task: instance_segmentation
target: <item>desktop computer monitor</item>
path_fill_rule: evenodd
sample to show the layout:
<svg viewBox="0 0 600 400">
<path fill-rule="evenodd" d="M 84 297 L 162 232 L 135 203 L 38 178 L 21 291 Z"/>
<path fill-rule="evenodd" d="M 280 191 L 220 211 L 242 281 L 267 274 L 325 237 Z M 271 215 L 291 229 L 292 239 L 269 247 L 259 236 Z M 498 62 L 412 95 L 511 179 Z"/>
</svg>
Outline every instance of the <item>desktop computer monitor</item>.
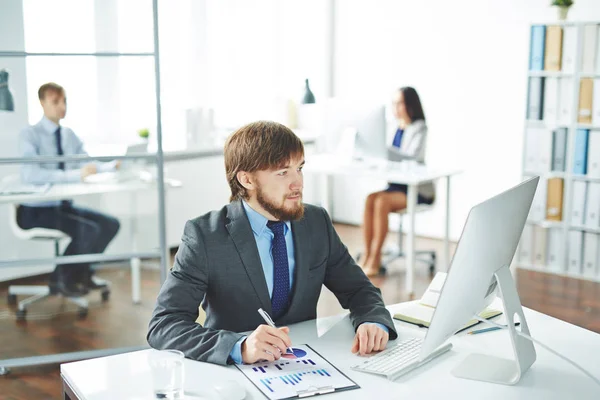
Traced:
<svg viewBox="0 0 600 400">
<path fill-rule="evenodd" d="M 326 141 L 324 150 L 336 153 L 342 153 L 351 159 L 355 157 L 387 159 L 386 132 L 386 112 L 385 105 L 369 103 L 364 101 L 348 99 L 331 99 L 326 102 L 323 125 L 323 131 Z"/>
<path fill-rule="evenodd" d="M 497 383 L 515 384 L 535 360 L 536 356 L 532 343 L 522 337 L 516 335 L 514 324 L 515 315 L 518 316 L 521 331 L 528 334 L 528 329 L 513 279 L 509 269 L 524 227 L 540 177 L 534 177 L 473 207 L 468 216 L 454 255 L 427 333 L 421 348 L 420 359 L 424 359 L 477 315 L 494 300 L 498 288 L 504 304 L 506 321 L 510 332 L 516 361 L 473 353 L 453 372 L 454 376 Z"/>
</svg>

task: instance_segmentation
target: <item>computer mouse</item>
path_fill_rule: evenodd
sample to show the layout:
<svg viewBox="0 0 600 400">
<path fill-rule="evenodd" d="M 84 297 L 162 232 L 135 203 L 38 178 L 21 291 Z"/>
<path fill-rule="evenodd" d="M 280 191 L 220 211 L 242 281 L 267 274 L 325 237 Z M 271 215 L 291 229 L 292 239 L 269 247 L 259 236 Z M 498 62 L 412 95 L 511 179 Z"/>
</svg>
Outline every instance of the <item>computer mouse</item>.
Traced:
<svg viewBox="0 0 600 400">
<path fill-rule="evenodd" d="M 227 400 L 243 400 L 246 396 L 246 391 L 242 384 L 241 384 L 236 381 L 229 381 L 218 384 L 214 388 L 220 398 Z"/>
</svg>

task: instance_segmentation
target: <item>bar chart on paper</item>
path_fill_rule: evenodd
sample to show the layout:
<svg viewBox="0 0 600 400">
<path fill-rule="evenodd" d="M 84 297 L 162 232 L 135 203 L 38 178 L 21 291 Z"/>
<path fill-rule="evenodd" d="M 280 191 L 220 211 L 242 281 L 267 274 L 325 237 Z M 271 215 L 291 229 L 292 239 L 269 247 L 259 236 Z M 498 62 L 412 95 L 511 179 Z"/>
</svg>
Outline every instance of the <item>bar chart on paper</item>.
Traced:
<svg viewBox="0 0 600 400">
<path fill-rule="evenodd" d="M 238 365 L 239 369 L 270 399 L 283 399 L 296 397 L 304 391 L 320 388 L 342 389 L 356 387 L 354 383 L 315 352 L 307 345 L 292 348 L 293 353 L 287 353 L 274 362 L 258 363 L 251 365 Z"/>
</svg>

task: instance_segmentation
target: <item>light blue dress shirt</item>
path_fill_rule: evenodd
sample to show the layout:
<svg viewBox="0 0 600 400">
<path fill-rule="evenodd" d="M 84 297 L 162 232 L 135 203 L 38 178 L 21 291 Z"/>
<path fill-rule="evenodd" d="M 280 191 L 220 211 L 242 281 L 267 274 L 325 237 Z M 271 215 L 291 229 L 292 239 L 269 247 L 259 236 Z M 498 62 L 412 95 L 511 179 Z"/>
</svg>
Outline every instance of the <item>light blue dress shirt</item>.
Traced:
<svg viewBox="0 0 600 400">
<path fill-rule="evenodd" d="M 44 116 L 37 124 L 29 127 L 20 132 L 19 143 L 19 151 L 22 157 L 51 156 L 58 156 L 55 133 L 59 126 Z M 35 184 L 58 183 L 72 183 L 81 181 L 81 167 L 90 161 L 81 162 L 66 162 L 64 170 L 59 169 L 59 162 L 36 164 L 23 164 L 21 170 L 21 179 L 23 183 Z M 87 155 L 83 143 L 71 129 L 61 126 L 61 142 L 63 155 Z M 115 169 L 115 162 L 102 163 L 95 162 L 98 172 L 107 172 Z M 29 206 L 46 207 L 59 205 L 61 201 L 49 201 L 27 204 Z"/>
<path fill-rule="evenodd" d="M 268 219 L 253 209 L 243 200 L 242 203 L 251 226 L 257 246 L 267 285 L 270 297 L 272 297 L 273 288 L 274 266 L 273 259 L 271 253 L 271 246 L 274 234 L 267 226 Z M 290 290 L 291 291 L 293 284 L 295 265 L 294 246 L 291 222 L 285 221 L 284 233 L 288 257 Z M 230 354 L 233 361 L 238 364 L 242 364 L 241 345 L 247 336 L 244 336 L 235 344 Z M 375 324 L 387 332 L 389 331 L 384 325 Z"/>
</svg>

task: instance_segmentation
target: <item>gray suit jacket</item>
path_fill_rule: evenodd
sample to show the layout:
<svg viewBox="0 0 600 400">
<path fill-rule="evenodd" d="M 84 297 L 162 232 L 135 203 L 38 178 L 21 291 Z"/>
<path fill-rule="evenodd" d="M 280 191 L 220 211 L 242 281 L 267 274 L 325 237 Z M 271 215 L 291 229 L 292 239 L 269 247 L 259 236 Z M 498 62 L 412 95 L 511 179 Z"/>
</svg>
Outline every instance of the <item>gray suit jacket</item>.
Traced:
<svg viewBox="0 0 600 400">
<path fill-rule="evenodd" d="M 214 211 L 187 222 L 174 265 L 159 293 L 156 306 L 150 321 L 147 339 L 151 346 L 158 349 L 176 349 L 182 351 L 187 358 L 219 364 L 232 363 L 229 355 L 236 342 L 243 336 L 240 332 L 252 331 L 264 322 L 257 311 L 260 307 L 272 315 L 271 302 L 255 239 L 241 201 L 234 201 L 218 211 Z M 334 293 L 343 307 L 351 311 L 351 319 L 355 329 L 363 322 L 378 322 L 388 327 L 391 340 L 397 337 L 390 314 L 384 307 L 379 288 L 374 287 L 354 261 L 336 233 L 328 215 L 322 208 L 306 204 L 304 218 L 292 222 L 296 262 L 294 283 L 289 307 L 286 313 L 274 322 L 281 326 L 316 318 L 317 303 L 323 283 Z M 204 326 L 196 323 L 200 303 L 205 309 L 207 316 Z"/>
</svg>

